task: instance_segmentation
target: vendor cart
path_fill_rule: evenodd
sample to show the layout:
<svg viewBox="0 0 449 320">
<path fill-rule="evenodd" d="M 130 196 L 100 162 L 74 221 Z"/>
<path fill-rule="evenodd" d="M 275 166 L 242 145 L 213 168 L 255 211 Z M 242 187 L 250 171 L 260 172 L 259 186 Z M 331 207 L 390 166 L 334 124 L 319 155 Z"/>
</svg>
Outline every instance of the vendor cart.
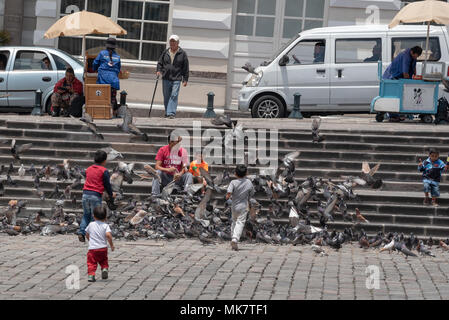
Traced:
<svg viewBox="0 0 449 320">
<path fill-rule="evenodd" d="M 423 68 L 423 73 L 422 80 L 408 79 L 400 79 L 394 80 L 386 79 L 382 79 L 382 62 L 378 61 L 378 74 L 380 82 L 379 95 L 372 100 L 371 105 L 371 113 L 376 113 L 376 121 L 382 122 L 386 113 L 402 114 L 409 115 L 418 115 L 423 123 L 431 123 L 438 110 L 439 86 L 443 75 L 439 71 L 443 71 L 444 63 L 428 63 Z M 433 71 L 428 74 L 425 69 Z"/>
</svg>

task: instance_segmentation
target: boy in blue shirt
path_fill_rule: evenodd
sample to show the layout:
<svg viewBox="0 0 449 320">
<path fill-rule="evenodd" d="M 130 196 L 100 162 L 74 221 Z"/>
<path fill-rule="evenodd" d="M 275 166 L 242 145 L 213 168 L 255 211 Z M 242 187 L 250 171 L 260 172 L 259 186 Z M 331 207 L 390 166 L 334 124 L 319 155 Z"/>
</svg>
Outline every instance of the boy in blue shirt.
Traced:
<svg viewBox="0 0 449 320">
<path fill-rule="evenodd" d="M 443 161 L 439 159 L 439 152 L 435 149 L 431 149 L 429 152 L 429 158 L 423 162 L 419 158 L 418 171 L 423 172 L 423 179 L 424 191 L 425 195 L 424 204 L 430 204 L 429 191 L 432 197 L 432 206 L 438 206 L 437 199 L 440 195 L 439 190 L 439 185 L 441 178 L 441 174 L 446 169 L 446 165 Z"/>
</svg>

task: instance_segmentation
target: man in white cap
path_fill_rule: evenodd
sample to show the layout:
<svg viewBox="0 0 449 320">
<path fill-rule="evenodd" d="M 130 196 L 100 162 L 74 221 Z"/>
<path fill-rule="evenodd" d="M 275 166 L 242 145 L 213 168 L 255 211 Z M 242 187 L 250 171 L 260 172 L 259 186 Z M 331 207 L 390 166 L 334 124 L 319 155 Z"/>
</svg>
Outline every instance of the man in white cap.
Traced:
<svg viewBox="0 0 449 320">
<path fill-rule="evenodd" d="M 163 81 L 163 89 L 165 112 L 165 116 L 171 119 L 175 118 L 178 101 L 179 90 L 182 82 L 183 86 L 187 86 L 189 75 L 189 63 L 187 55 L 183 49 L 179 47 L 179 37 L 176 35 L 171 35 L 169 39 L 170 47 L 165 50 L 160 57 L 157 66 L 157 75 L 158 77 L 162 75 Z"/>
</svg>

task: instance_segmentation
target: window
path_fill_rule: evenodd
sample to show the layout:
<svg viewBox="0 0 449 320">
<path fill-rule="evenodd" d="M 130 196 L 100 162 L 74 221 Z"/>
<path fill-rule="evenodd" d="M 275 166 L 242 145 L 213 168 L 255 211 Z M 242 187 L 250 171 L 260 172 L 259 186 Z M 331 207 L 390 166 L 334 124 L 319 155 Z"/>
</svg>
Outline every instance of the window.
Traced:
<svg viewBox="0 0 449 320">
<path fill-rule="evenodd" d="M 335 47 L 336 49 L 335 63 L 376 63 L 380 60 L 382 60 L 382 42 L 380 38 L 375 39 L 337 39 Z"/>
<path fill-rule="evenodd" d="M 167 39 L 170 0 L 62 0 L 61 3 L 61 16 L 87 8 L 87 10 L 99 13 L 109 17 L 129 32 L 126 36 L 117 37 L 117 53 L 124 59 L 157 61 L 160 55 L 166 47 Z M 60 37 L 58 48 L 74 55 L 82 55 L 82 37 Z M 91 35 L 86 37 L 86 49 L 90 54 L 95 55 L 104 49 L 105 41 L 108 35 Z M 117 12 L 116 16 L 112 16 L 114 12 Z"/>
<path fill-rule="evenodd" d="M 58 71 L 59 70 L 65 70 L 69 67 L 71 67 L 69 63 L 67 62 L 62 58 L 54 54 L 52 54 L 52 56 L 55 62 Z"/>
<path fill-rule="evenodd" d="M 288 53 L 289 61 L 287 65 L 296 65 L 300 64 L 305 65 L 316 64 L 320 64 L 324 63 L 325 55 L 325 39 L 321 40 L 305 40 L 300 42 Z"/>
<path fill-rule="evenodd" d="M 10 55 L 10 52 L 8 51 L 0 51 L 0 71 L 5 70 L 6 70 L 7 63 Z"/>
<path fill-rule="evenodd" d="M 19 51 L 16 55 L 16 57 L 13 70 L 22 70 L 37 71 L 48 70 L 44 62 L 44 59 L 49 57 L 45 53 L 36 51 Z M 50 69 L 51 71 L 51 66 Z"/>
<path fill-rule="evenodd" d="M 400 53 L 405 50 L 412 47 L 416 46 L 420 46 L 423 50 L 423 52 L 419 58 L 418 56 L 418 61 L 424 61 L 427 55 L 428 61 L 439 61 L 441 57 L 441 53 L 439 39 L 438 37 L 430 37 L 429 42 L 429 52 L 425 53 L 426 45 L 426 37 L 416 37 L 412 38 L 392 38 L 392 61 Z"/>
<path fill-rule="evenodd" d="M 273 37 L 274 33 L 275 18 L 277 1 L 275 0 L 239 0 L 237 3 L 237 12 L 235 32 L 236 35 L 254 36 L 261 37 Z"/>
<path fill-rule="evenodd" d="M 321 27 L 323 27 L 324 20 L 325 0 L 285 0 L 285 6 L 283 26 L 283 38 L 292 38 L 301 31 Z"/>
</svg>

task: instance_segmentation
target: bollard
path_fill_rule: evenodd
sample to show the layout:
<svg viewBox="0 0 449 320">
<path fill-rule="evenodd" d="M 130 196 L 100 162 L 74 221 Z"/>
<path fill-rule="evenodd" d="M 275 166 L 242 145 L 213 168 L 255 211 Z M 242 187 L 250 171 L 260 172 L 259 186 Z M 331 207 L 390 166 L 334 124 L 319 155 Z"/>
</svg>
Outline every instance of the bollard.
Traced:
<svg viewBox="0 0 449 320">
<path fill-rule="evenodd" d="M 300 102 L 301 94 L 297 93 L 295 93 L 294 96 L 294 104 L 293 111 L 290 113 L 289 118 L 302 119 L 303 119 L 303 117 L 300 111 Z"/>
<path fill-rule="evenodd" d="M 120 93 L 120 106 L 122 106 L 126 105 L 127 93 L 125 90 L 122 90 Z"/>
<path fill-rule="evenodd" d="M 40 116 L 42 115 L 41 103 L 42 99 L 42 91 L 39 89 L 35 91 L 35 105 L 31 113 L 31 115 Z"/>
<path fill-rule="evenodd" d="M 202 116 L 205 118 L 214 118 L 216 117 L 216 113 L 214 111 L 213 106 L 214 102 L 214 98 L 215 94 L 213 92 L 210 92 L 207 94 L 208 98 L 208 102 L 207 109 L 204 115 Z"/>
</svg>

